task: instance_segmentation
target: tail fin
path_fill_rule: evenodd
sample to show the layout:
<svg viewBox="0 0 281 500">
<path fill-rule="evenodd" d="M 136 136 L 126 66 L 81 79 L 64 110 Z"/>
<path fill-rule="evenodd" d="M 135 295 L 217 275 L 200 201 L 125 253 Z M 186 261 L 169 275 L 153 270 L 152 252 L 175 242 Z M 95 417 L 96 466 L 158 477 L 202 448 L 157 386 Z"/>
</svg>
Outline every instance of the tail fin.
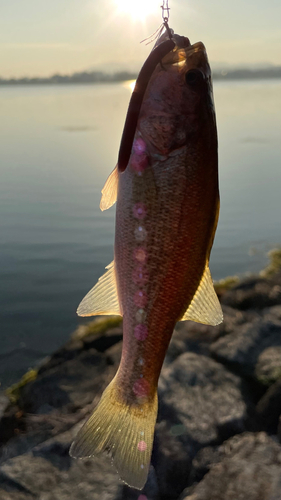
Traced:
<svg viewBox="0 0 281 500">
<path fill-rule="evenodd" d="M 96 456 L 105 451 L 110 451 L 117 471 L 124 482 L 133 488 L 142 489 L 146 481 L 149 469 L 158 404 L 156 392 L 153 401 L 142 403 L 138 406 L 125 404 L 119 400 L 116 379 L 113 380 L 104 392 L 98 405 L 90 417 L 79 432 L 70 449 L 70 455 L 75 458 L 80 458 Z"/>
</svg>

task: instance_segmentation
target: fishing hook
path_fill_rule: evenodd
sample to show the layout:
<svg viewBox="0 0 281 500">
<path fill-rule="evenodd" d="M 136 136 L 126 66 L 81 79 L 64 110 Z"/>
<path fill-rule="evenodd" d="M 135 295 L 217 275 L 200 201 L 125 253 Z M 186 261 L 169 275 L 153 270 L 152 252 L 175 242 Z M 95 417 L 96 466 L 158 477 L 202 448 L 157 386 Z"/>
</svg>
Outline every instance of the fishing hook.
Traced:
<svg viewBox="0 0 281 500">
<path fill-rule="evenodd" d="M 168 0 L 163 0 L 163 2 L 162 6 L 160 6 L 162 10 L 162 15 L 163 23 L 166 29 L 170 40 L 172 40 L 172 34 L 168 24 L 169 17 L 169 13 L 170 9 L 169 7 Z"/>
<path fill-rule="evenodd" d="M 162 10 L 162 17 L 163 21 L 168 21 L 169 19 L 169 11 L 170 9 L 168 4 L 168 0 L 163 0 L 163 2 L 162 6 L 160 6 Z"/>
<path fill-rule="evenodd" d="M 118 157 L 118 168 L 119 172 L 124 172 L 129 161 L 130 156 L 140 110 L 143 98 L 150 78 L 156 66 L 160 63 L 162 69 L 165 69 L 162 64 L 162 58 L 168 54 L 175 46 L 175 42 L 173 39 L 173 34 L 168 25 L 169 15 L 169 11 L 168 0 L 163 0 L 162 13 L 163 24 L 166 29 L 169 39 L 154 48 L 148 57 L 143 66 L 136 81 L 135 88 L 132 94 L 128 109 L 122 136 Z M 156 35 L 157 39 L 162 33 L 161 25 L 150 38 Z"/>
</svg>

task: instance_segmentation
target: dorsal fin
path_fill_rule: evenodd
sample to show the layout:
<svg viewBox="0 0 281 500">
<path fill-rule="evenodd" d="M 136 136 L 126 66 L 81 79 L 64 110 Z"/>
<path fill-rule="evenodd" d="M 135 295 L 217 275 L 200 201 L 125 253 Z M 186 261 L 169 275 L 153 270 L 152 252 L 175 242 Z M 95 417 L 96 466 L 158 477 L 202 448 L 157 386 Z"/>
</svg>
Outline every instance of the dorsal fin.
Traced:
<svg viewBox="0 0 281 500">
<path fill-rule="evenodd" d="M 223 320 L 223 313 L 216 293 L 213 284 L 209 267 L 207 262 L 203 275 L 198 288 L 187 310 L 181 319 L 181 321 L 190 320 L 201 323 L 214 326 L 220 324 Z"/>
<path fill-rule="evenodd" d="M 117 287 L 115 274 L 114 261 L 112 261 L 106 268 L 107 272 L 101 276 L 96 284 L 88 293 L 81 302 L 77 310 L 77 314 L 80 316 L 107 315 L 121 315 L 117 291 Z"/>
<path fill-rule="evenodd" d="M 116 165 L 114 169 L 108 177 L 102 190 L 102 196 L 100 204 L 100 209 L 103 211 L 109 208 L 115 203 L 117 199 L 118 185 L 118 165 Z"/>
</svg>

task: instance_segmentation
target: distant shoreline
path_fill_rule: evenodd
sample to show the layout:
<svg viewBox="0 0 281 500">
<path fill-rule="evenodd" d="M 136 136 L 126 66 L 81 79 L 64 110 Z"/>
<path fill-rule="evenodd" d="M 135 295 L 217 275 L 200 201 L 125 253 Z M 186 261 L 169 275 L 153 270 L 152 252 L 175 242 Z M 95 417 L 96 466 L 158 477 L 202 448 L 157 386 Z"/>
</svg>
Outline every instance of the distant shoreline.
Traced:
<svg viewBox="0 0 281 500">
<path fill-rule="evenodd" d="M 31 78 L 16 78 L 6 79 L 0 78 L 0 85 L 43 85 L 52 84 L 56 85 L 63 84 L 83 84 L 106 83 L 114 83 L 129 80 L 133 80 L 137 78 L 137 73 L 123 71 L 118 73 L 110 74 L 99 72 L 86 72 L 76 73 L 72 75 L 61 75 L 57 74 L 47 78 L 41 78 L 37 77 Z M 249 69 L 244 69 L 213 71 L 213 80 L 243 80 L 276 79 L 281 78 L 281 66 L 277 67 L 251 70 Z"/>
</svg>

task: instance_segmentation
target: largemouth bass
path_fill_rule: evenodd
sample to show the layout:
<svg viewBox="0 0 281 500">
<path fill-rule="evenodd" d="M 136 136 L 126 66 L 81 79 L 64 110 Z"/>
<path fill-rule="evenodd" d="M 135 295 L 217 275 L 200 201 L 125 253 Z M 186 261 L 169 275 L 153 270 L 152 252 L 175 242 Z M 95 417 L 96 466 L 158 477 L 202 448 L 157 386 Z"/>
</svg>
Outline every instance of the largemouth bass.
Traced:
<svg viewBox="0 0 281 500">
<path fill-rule="evenodd" d="M 222 321 L 222 311 L 214 289 L 209 269 L 209 259 L 218 219 L 219 207 L 217 137 L 210 68 L 205 48 L 201 42 L 191 45 L 185 37 L 175 37 L 175 47 L 166 54 L 155 68 L 149 80 L 137 118 L 133 144 L 128 165 L 117 166 L 108 179 L 102 192 L 101 209 L 108 209 L 117 199 L 114 259 L 96 285 L 85 297 L 78 308 L 78 314 L 82 316 L 114 314 L 123 314 L 123 344 L 121 361 L 116 376 L 105 390 L 97 407 L 79 432 L 70 450 L 72 456 L 78 458 L 95 456 L 105 451 L 110 452 L 121 479 L 130 486 L 140 489 L 144 486 L 149 469 L 157 411 L 157 384 L 163 362 L 176 322 L 180 320 L 190 320 L 216 326 Z"/>
</svg>

